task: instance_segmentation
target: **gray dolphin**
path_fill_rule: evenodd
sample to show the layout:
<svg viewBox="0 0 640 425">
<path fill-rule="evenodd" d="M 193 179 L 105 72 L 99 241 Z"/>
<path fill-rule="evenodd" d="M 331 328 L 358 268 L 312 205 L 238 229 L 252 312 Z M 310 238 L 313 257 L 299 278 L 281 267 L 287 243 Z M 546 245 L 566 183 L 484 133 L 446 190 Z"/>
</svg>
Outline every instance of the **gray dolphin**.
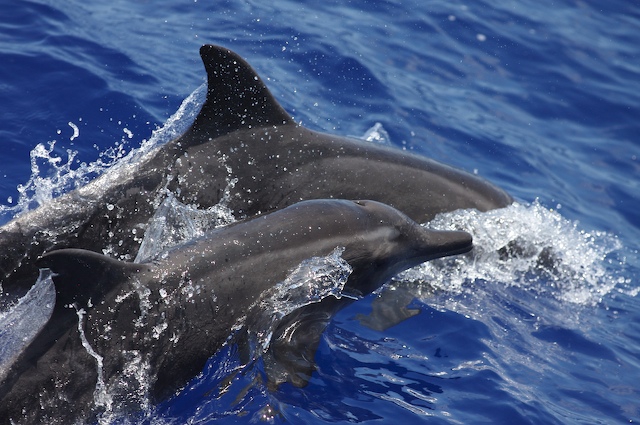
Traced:
<svg viewBox="0 0 640 425">
<path fill-rule="evenodd" d="M 43 329 L 15 363 L 0 388 L 0 417 L 22 423 L 64 423 L 89 419 L 113 406 L 139 408 L 143 400 L 160 401 L 201 372 L 206 362 L 227 340 L 233 329 L 246 317 L 247 323 L 260 324 L 265 296 L 285 280 L 292 270 L 310 258 L 327 256 L 337 249 L 342 250 L 341 257 L 352 268 L 341 293 L 351 297 L 327 297 L 302 309 L 304 321 L 297 310 L 281 320 L 283 325 L 276 328 L 277 347 L 286 347 L 287 354 L 298 350 L 308 353 L 317 347 L 319 336 L 330 317 L 355 297 L 371 293 L 399 272 L 425 261 L 466 252 L 472 248 L 472 236 L 465 232 L 434 231 L 421 226 L 393 207 L 373 201 L 313 200 L 295 204 L 278 211 L 217 229 L 196 240 L 173 249 L 154 262 L 141 264 L 122 262 L 100 254 L 80 249 L 63 249 L 44 254 L 37 265 L 51 269 L 56 290 L 56 301 L 52 316 Z M 282 341 L 283 327 L 299 326 L 306 331 L 293 342 L 306 345 L 297 348 Z M 277 382 L 285 380 L 282 371 L 297 372 L 290 363 L 278 370 Z M 272 358 L 284 357 L 282 353 L 275 353 Z M 84 312 L 80 322 L 77 311 Z"/>
<path fill-rule="evenodd" d="M 227 194 L 227 203 L 238 219 L 282 208 L 302 200 L 328 198 L 377 200 L 399 209 L 417 222 L 426 223 L 437 214 L 463 208 L 476 208 L 482 211 L 504 207 L 512 203 L 512 198 L 503 190 L 473 175 L 408 152 L 361 141 L 312 131 L 296 123 L 275 99 L 249 64 L 231 50 L 206 44 L 199 49 L 207 75 L 208 90 L 206 100 L 193 124 L 183 135 L 152 152 L 130 166 L 114 168 L 88 184 L 18 217 L 0 228 L 0 279 L 5 293 L 20 295 L 29 289 L 39 274 L 34 259 L 53 248 L 75 247 L 92 250 L 107 249 L 116 258 L 131 259 L 135 257 L 149 220 L 169 189 L 183 203 L 205 208 L 215 205 Z"/>
</svg>

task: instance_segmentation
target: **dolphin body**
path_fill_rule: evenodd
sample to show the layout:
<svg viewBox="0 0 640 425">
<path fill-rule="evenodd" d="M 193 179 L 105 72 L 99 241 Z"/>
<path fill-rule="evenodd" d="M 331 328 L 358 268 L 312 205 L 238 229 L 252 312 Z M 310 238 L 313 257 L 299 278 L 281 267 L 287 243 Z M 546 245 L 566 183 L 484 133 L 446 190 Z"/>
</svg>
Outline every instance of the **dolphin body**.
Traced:
<svg viewBox="0 0 640 425">
<path fill-rule="evenodd" d="M 200 238 L 170 250 L 161 259 L 151 263 L 126 263 L 87 250 L 69 249 L 52 251 L 41 258 L 37 265 L 51 269 L 56 291 L 56 301 L 52 316 L 43 329 L 14 364 L 8 377 L 0 387 L 0 417 L 20 423 L 72 423 L 96 419 L 96 415 L 108 413 L 109 405 L 137 409 L 146 401 L 156 402 L 167 397 L 202 371 L 206 361 L 225 343 L 235 327 L 246 317 L 247 323 L 258 322 L 264 311 L 260 302 L 300 264 L 310 258 L 330 255 L 335 249 L 343 249 L 341 257 L 352 269 L 341 292 L 353 296 L 368 295 L 399 272 L 428 260 L 466 252 L 472 248 L 471 234 L 457 231 L 434 231 L 421 226 L 394 208 L 374 201 L 312 200 L 298 203 L 278 211 L 217 229 Z M 274 353 L 271 358 L 286 357 L 298 349 L 310 364 L 325 326 L 335 312 L 351 302 L 354 298 L 327 296 L 284 317 L 274 332 L 275 347 L 286 347 L 287 353 Z M 286 380 L 286 373 L 299 373 L 294 358 L 287 366 L 270 368 L 278 373 L 277 382 Z M 293 384 L 305 384 L 294 375 Z M 77 311 L 85 312 L 79 322 Z M 303 364 L 302 373 L 311 373 Z M 101 357 L 101 367 L 97 366 L 97 356 Z"/>
<path fill-rule="evenodd" d="M 279 209 L 303 200 L 324 198 L 371 199 L 391 205 L 421 224 L 428 221 L 438 213 L 470 208 L 482 211 L 508 206 L 513 200 L 505 191 L 473 175 L 408 152 L 343 137 L 315 132 L 295 123 L 290 115 L 281 107 L 249 64 L 232 51 L 213 45 L 204 45 L 200 52 L 207 74 L 208 90 L 206 100 L 192 126 L 180 137 L 158 148 L 130 166 L 113 168 L 86 185 L 23 214 L 0 228 L 0 280 L 6 301 L 26 293 L 39 274 L 34 260 L 50 249 L 72 247 L 104 251 L 119 259 L 134 259 L 150 218 L 169 190 L 179 201 L 202 209 L 217 205 L 223 198 L 238 219 Z"/>
</svg>

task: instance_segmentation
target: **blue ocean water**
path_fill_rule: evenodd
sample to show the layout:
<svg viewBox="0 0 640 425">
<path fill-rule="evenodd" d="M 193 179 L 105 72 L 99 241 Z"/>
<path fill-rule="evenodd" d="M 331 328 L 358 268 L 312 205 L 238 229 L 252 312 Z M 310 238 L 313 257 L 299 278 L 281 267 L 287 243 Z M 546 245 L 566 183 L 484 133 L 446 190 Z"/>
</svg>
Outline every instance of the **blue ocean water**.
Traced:
<svg viewBox="0 0 640 425">
<path fill-rule="evenodd" d="M 410 277 L 397 283 L 396 292 L 407 290 L 411 307 L 421 313 L 385 331 L 370 330 L 354 318 L 370 312 L 377 296 L 361 300 L 339 314 L 327 329 L 316 357 L 318 370 L 307 388 L 284 385 L 274 392 L 254 383 L 260 368 L 241 371 L 225 393 L 212 392 L 236 365 L 232 346 L 212 358 L 207 370 L 179 395 L 133 420 L 143 423 L 352 423 L 356 422 L 538 424 L 632 423 L 640 421 L 640 260 L 640 188 L 640 5 L 626 1 L 519 1 L 501 2 L 414 1 L 326 2 L 297 1 L 129 2 L 0 2 L 0 144 L 0 201 L 3 205 L 3 223 L 25 206 L 21 199 L 41 200 L 91 178 L 92 173 L 66 173 L 69 178 L 45 179 L 57 170 L 83 169 L 83 164 L 106 161 L 140 145 L 177 110 L 183 100 L 204 82 L 205 75 L 197 51 L 202 43 L 217 43 L 237 51 L 253 65 L 285 108 L 307 127 L 343 135 L 361 135 L 379 121 L 394 144 L 476 173 L 509 191 L 524 206 L 504 212 L 444 218 L 440 225 L 462 222 L 480 232 L 498 222 L 534 244 L 566 245 L 556 274 L 512 266 L 486 271 L 498 258 L 473 268 L 455 263 L 440 264 L 429 285 L 406 289 Z M 487 243 L 492 238 L 477 234 L 476 240 Z"/>
</svg>

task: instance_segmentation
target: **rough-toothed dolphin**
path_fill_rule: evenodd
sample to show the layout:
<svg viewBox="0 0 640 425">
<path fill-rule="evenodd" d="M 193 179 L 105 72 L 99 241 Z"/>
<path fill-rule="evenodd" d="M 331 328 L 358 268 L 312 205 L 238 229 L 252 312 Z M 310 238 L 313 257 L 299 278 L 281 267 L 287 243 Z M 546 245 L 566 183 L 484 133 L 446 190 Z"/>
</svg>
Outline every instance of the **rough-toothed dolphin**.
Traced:
<svg viewBox="0 0 640 425">
<path fill-rule="evenodd" d="M 352 269 L 341 292 L 353 296 L 365 295 L 378 288 L 397 273 L 425 261 L 469 251 L 472 246 L 471 236 L 465 232 L 433 231 L 421 226 L 393 207 L 373 201 L 313 200 L 298 203 L 278 211 L 217 229 L 196 240 L 175 248 L 151 263 L 125 263 L 97 253 L 76 249 L 57 250 L 44 255 L 38 265 L 51 269 L 56 290 L 56 301 L 51 319 L 14 364 L 0 390 L 0 417 L 20 423 L 69 423 L 93 417 L 111 403 L 121 408 L 129 403 L 137 409 L 144 400 L 158 401 L 167 396 L 202 371 L 207 359 L 221 347 L 238 324 L 247 315 L 247 323 L 259 324 L 265 298 L 298 266 L 310 258 L 326 256 L 337 250 Z M 282 320 L 288 332 L 299 325 L 305 332 L 286 344 L 281 340 L 276 346 L 307 353 L 317 347 L 319 336 L 331 315 L 354 299 L 329 297 Z M 281 367 L 271 366 L 279 381 L 295 369 L 292 363 Z M 279 339 L 285 331 L 277 329 L 274 335 Z M 283 293 L 289 296 L 291 288 L 284 288 Z M 277 360 L 281 355 L 275 352 L 272 357 Z"/>
<path fill-rule="evenodd" d="M 208 90 L 206 100 L 192 126 L 180 137 L 162 146 L 133 165 L 114 169 L 84 186 L 20 216 L 0 228 L 0 279 L 5 293 L 25 293 L 39 274 L 34 262 L 38 256 L 54 248 L 74 247 L 95 250 L 106 249 L 117 258 L 134 258 L 149 220 L 168 189 L 183 203 L 207 208 L 217 204 L 229 189 L 228 205 L 238 218 L 269 212 L 303 200 L 324 198 L 371 199 L 388 204 L 402 211 L 417 222 L 429 222 L 436 214 L 463 208 L 476 208 L 482 211 L 508 206 L 513 200 L 506 192 L 473 175 L 408 152 L 338 136 L 312 131 L 296 123 L 275 99 L 250 65 L 231 50 L 212 45 L 205 45 L 199 50 L 207 73 Z M 228 181 L 236 181 L 232 188 Z"/>
</svg>

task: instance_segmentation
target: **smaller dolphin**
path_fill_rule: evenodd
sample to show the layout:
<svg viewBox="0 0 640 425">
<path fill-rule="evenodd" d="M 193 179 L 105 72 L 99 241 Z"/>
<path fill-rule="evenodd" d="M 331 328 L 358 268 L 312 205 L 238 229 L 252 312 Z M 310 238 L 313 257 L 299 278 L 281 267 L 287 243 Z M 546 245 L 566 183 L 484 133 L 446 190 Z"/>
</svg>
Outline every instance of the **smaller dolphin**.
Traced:
<svg viewBox="0 0 640 425">
<path fill-rule="evenodd" d="M 171 250 L 155 262 L 143 264 L 126 263 L 86 250 L 64 249 L 45 254 L 39 261 L 39 267 L 51 269 L 56 290 L 55 306 L 50 320 L 13 365 L 7 379 L 0 386 L 0 417 L 19 423 L 73 423 L 95 419 L 116 409 L 135 410 L 146 402 L 157 402 L 169 396 L 202 371 L 207 359 L 223 346 L 239 323 L 258 305 L 262 295 L 284 281 L 292 270 L 309 258 L 327 256 L 337 248 L 342 249 L 341 257 L 352 268 L 341 293 L 355 295 L 369 294 L 399 272 L 428 260 L 468 252 L 472 247 L 471 235 L 465 232 L 434 231 L 421 226 L 393 207 L 374 201 L 313 200 L 298 203 L 278 211 L 215 230 L 200 238 Z M 315 314 L 325 310 L 325 319 L 354 299 L 328 297 L 316 304 Z M 279 339 L 278 347 L 284 348 L 281 329 L 275 332 Z M 319 337 L 313 335 L 311 343 L 315 349 Z M 289 319 L 282 321 L 288 326 L 299 322 Z"/>
</svg>

